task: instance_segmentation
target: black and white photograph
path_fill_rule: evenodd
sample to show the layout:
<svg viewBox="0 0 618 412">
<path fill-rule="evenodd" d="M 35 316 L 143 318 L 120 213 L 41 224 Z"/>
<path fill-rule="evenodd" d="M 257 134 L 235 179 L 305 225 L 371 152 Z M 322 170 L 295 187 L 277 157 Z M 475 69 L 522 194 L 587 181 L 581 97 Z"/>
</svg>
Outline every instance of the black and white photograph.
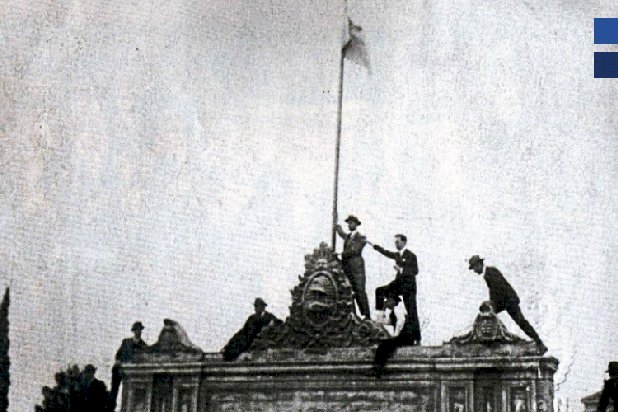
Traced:
<svg viewBox="0 0 618 412">
<path fill-rule="evenodd" d="M 345 412 L 612 412 L 618 404 L 618 2 L 610 0 L 505 0 L 493 2 L 439 0 L 0 0 L 0 412 Z"/>
</svg>

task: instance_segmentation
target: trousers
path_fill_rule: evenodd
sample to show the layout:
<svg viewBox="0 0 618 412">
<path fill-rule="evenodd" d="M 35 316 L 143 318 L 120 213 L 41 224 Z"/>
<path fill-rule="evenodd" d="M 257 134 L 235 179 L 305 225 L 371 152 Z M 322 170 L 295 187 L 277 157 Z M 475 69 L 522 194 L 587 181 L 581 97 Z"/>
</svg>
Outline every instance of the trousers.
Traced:
<svg viewBox="0 0 618 412">
<path fill-rule="evenodd" d="M 519 305 L 508 305 L 505 309 L 509 315 L 513 320 L 520 328 L 527 335 L 537 344 L 542 344 L 540 337 L 532 326 L 525 318 L 522 313 Z"/>
<path fill-rule="evenodd" d="M 364 273 L 360 272 L 351 272 L 353 273 L 346 272 L 346 275 L 351 284 L 355 297 L 356 304 L 359 308 L 360 314 L 368 318 L 370 317 L 370 312 L 368 299 L 366 291 L 366 277 Z"/>
<path fill-rule="evenodd" d="M 391 358 L 399 347 L 406 346 L 411 346 L 415 345 L 415 340 L 413 336 L 414 330 L 409 323 L 409 319 L 408 317 L 400 334 L 393 338 L 382 341 L 378 346 L 375 353 L 373 370 L 377 378 L 381 376 L 387 361 Z"/>
<path fill-rule="evenodd" d="M 415 282 L 403 282 L 399 277 L 387 285 L 376 288 L 375 294 L 376 298 L 376 310 L 384 310 L 384 304 L 386 297 L 394 295 L 403 297 L 403 301 L 408 315 L 404 328 L 407 334 L 407 338 L 411 339 L 420 343 L 421 337 L 420 322 L 418 316 L 416 293 L 416 286 Z"/>
</svg>

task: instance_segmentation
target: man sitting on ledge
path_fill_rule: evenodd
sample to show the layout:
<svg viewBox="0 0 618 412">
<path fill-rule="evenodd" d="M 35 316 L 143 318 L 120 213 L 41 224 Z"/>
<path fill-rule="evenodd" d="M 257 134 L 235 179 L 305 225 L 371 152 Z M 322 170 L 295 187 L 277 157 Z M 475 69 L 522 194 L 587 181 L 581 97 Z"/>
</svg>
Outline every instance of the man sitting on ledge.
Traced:
<svg viewBox="0 0 618 412">
<path fill-rule="evenodd" d="M 489 289 L 490 300 L 492 301 L 496 314 L 506 310 L 515 323 L 538 345 L 540 354 L 547 352 L 547 348 L 542 341 L 539 336 L 530 323 L 526 320 L 521 311 L 520 306 L 520 299 L 515 291 L 499 270 L 493 267 L 487 267 L 484 269 L 484 261 L 478 255 L 474 255 L 469 260 L 469 269 L 480 275 L 484 273 L 484 278 Z"/>
<path fill-rule="evenodd" d="M 391 294 L 386 297 L 384 304 L 390 312 L 388 321 L 381 316 L 377 319 L 380 322 L 393 325 L 393 330 L 392 334 L 389 328 L 388 332 L 393 338 L 382 341 L 378 346 L 376 350 L 372 372 L 377 378 L 381 377 L 386 363 L 394 354 L 399 347 L 404 346 L 412 346 L 417 344 L 416 337 L 417 330 L 403 308 L 398 304 L 402 301 L 397 294 Z"/>
<path fill-rule="evenodd" d="M 265 310 L 267 303 L 259 297 L 255 299 L 254 305 L 255 313 L 248 318 L 244 325 L 229 341 L 221 351 L 225 361 L 231 361 L 237 359 L 241 353 L 246 352 L 264 327 L 273 324 L 280 324 L 283 322 Z"/>
</svg>

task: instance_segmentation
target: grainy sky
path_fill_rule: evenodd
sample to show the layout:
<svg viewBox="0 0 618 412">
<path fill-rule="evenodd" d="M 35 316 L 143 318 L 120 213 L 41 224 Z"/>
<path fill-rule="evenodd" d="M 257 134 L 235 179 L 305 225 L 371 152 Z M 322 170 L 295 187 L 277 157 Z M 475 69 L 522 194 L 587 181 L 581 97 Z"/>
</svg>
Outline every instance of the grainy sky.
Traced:
<svg viewBox="0 0 618 412">
<path fill-rule="evenodd" d="M 80 1 L 0 0 L 0 274 L 11 290 L 11 411 L 28 411 L 41 399 L 40 386 L 53 384 L 53 373 L 68 363 L 95 363 L 107 384 L 115 350 L 137 318 L 146 324 L 145 339 L 154 342 L 166 316 L 181 322 L 196 345 L 217 352 L 251 312 L 254 296 L 263 296 L 276 316 L 287 316 L 291 290 L 303 268 L 303 256 L 330 236 L 338 67 L 343 4 L 337 0 Z M 471 325 L 480 302 L 488 297 L 484 281 L 467 270 L 466 259 L 477 252 L 504 272 L 522 298 L 522 308 L 560 362 L 558 394 L 578 406 L 580 397 L 599 389 L 608 360 L 618 359 L 616 281 L 617 245 L 617 81 L 593 78 L 593 18 L 618 16 L 618 5 L 612 1 L 524 0 L 483 3 L 457 0 L 351 2 L 348 13 L 364 30 L 373 68 L 370 75 L 356 65 L 346 67 L 339 215 L 356 214 L 364 221 L 360 229 L 372 241 L 392 247 L 392 234 L 404 232 L 419 260 L 419 310 L 426 344 L 438 344 Z M 368 294 L 392 278 L 392 264 L 367 248 Z M 510 330 L 522 334 L 509 318 L 501 315 Z"/>
</svg>

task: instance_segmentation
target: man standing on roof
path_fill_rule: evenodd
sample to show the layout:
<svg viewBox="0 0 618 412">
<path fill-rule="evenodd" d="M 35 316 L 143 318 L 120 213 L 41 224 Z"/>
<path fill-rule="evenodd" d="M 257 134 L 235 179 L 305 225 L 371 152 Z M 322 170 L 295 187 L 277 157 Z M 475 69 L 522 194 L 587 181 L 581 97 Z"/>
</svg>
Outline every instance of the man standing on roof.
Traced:
<svg viewBox="0 0 618 412">
<path fill-rule="evenodd" d="M 419 273 L 416 255 L 406 248 L 407 238 L 404 234 L 396 234 L 394 241 L 397 250 L 395 252 L 387 250 L 378 245 L 373 245 L 374 249 L 386 257 L 395 260 L 396 275 L 394 280 L 387 285 L 376 288 L 376 310 L 380 311 L 384 310 L 384 301 L 387 296 L 391 295 L 403 297 L 403 301 L 408 315 L 408 322 L 409 332 L 414 344 L 420 344 L 421 340 L 420 322 L 418 318 L 416 297 L 417 291 L 416 277 Z"/>
<path fill-rule="evenodd" d="M 112 380 L 110 396 L 112 408 L 115 408 L 120 384 L 123 377 L 121 368 L 121 364 L 133 361 L 136 353 L 147 348 L 146 342 L 141 338 L 144 327 L 139 320 L 132 325 L 131 330 L 134 336 L 130 338 L 123 339 L 121 345 L 116 354 L 115 360 L 116 361 L 112 369 Z"/>
<path fill-rule="evenodd" d="M 487 267 L 484 269 L 484 261 L 478 255 L 474 255 L 469 260 L 469 269 L 480 275 L 483 274 L 489 290 L 490 299 L 493 303 L 496 314 L 505 310 L 520 328 L 538 345 L 540 354 L 547 352 L 547 348 L 544 344 L 535 330 L 522 314 L 520 307 L 520 299 L 515 291 L 499 270 L 493 267 Z"/>
<path fill-rule="evenodd" d="M 602 391 L 598 407 L 598 412 L 606 412 L 611 399 L 613 402 L 614 410 L 618 409 L 618 362 L 609 362 L 608 370 L 609 378 L 605 383 L 603 391 Z"/>
<path fill-rule="evenodd" d="M 366 319 L 370 319 L 370 309 L 365 286 L 366 282 L 365 263 L 362 255 L 362 251 L 366 244 L 366 238 L 357 231 L 357 227 L 361 225 L 360 221 L 355 215 L 350 215 L 345 221 L 348 225 L 349 233 L 344 232 L 340 224 L 335 227 L 335 228 L 340 237 L 344 239 L 343 251 L 341 257 L 344 272 L 351 284 L 360 313 Z"/>
</svg>

